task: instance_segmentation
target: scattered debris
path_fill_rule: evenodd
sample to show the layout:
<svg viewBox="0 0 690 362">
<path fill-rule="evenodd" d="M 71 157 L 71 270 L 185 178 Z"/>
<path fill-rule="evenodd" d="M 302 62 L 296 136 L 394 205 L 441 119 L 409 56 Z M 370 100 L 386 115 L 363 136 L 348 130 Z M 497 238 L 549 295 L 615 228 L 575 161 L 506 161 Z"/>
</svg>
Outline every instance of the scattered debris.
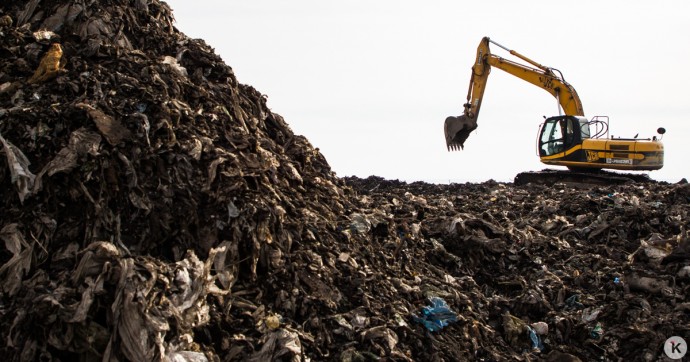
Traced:
<svg viewBox="0 0 690 362">
<path fill-rule="evenodd" d="M 0 144 L 0 193 L 0 357 L 7 361 L 60 360 L 212 361 L 267 360 L 529 360 L 534 352 L 548 361 L 661 359 L 663 341 L 671 335 L 687 335 L 688 253 L 689 188 L 684 184 L 651 183 L 577 188 L 495 183 L 437 185 L 370 178 L 337 177 L 322 154 L 267 107 L 265 95 L 242 83 L 203 40 L 188 38 L 173 26 L 172 10 L 162 1 L 77 2 L 61 0 L 4 3 L 0 8 Z M 66 60 L 55 73 L 45 72 L 28 83 L 58 40 Z M 435 331 L 411 317 L 429 300 L 428 316 L 439 324 Z"/>
<path fill-rule="evenodd" d="M 430 300 L 430 305 L 422 308 L 421 317 L 414 316 L 414 320 L 425 326 L 429 331 L 434 332 L 438 331 L 458 320 L 456 313 L 451 310 L 443 299 L 436 297 L 432 297 Z"/>
</svg>

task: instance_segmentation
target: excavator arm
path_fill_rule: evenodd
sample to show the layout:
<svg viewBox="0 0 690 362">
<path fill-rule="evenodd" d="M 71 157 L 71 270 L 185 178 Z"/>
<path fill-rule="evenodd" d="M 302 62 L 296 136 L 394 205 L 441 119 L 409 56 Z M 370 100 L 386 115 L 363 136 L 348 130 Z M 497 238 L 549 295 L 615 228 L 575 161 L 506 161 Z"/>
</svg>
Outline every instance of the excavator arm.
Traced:
<svg viewBox="0 0 690 362">
<path fill-rule="evenodd" d="M 484 36 L 477 49 L 477 57 L 472 69 L 467 98 L 463 114 L 457 117 L 452 116 L 445 119 L 444 130 L 448 150 L 458 150 L 464 147 L 464 143 L 472 131 L 477 128 L 477 120 L 491 67 L 495 67 L 535 85 L 545 90 L 556 98 L 565 115 L 584 116 L 582 104 L 574 88 L 564 80 L 562 74 L 556 69 L 544 66 L 528 58 L 493 41 Z M 532 65 L 533 67 L 528 66 L 499 57 L 490 52 L 489 43 L 495 44 L 515 56 Z"/>
</svg>

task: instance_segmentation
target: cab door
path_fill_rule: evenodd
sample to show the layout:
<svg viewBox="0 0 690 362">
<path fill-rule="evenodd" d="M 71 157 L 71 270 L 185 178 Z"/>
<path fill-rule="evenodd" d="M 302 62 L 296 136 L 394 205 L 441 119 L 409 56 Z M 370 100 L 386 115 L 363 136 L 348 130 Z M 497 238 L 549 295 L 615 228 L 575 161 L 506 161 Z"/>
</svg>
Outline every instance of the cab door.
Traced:
<svg viewBox="0 0 690 362">
<path fill-rule="evenodd" d="M 541 133 L 540 133 L 538 149 L 540 157 L 547 157 L 556 155 L 565 151 L 564 127 L 563 128 L 564 120 L 562 117 L 553 117 L 546 119 L 541 128 Z"/>
<path fill-rule="evenodd" d="M 547 119 L 542 126 L 538 147 L 540 157 L 547 157 L 559 154 L 563 154 L 568 150 L 580 143 L 581 138 L 579 121 L 576 118 L 567 116 L 552 117 Z"/>
</svg>

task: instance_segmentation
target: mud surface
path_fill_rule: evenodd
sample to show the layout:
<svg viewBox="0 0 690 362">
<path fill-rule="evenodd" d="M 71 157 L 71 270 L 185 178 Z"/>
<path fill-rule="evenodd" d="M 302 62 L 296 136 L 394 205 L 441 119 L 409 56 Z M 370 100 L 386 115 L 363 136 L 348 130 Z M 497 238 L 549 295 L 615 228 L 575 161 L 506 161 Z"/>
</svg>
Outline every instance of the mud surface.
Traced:
<svg viewBox="0 0 690 362">
<path fill-rule="evenodd" d="M 50 0 L 15 1 L 0 7 L 0 284 L 0 358 L 10 361 L 288 361 L 625 360 L 663 361 L 663 342 L 670 336 L 688 337 L 689 242 L 687 236 L 690 189 L 687 184 L 649 183 L 581 188 L 495 183 L 439 185 L 336 176 L 322 154 L 267 106 L 264 94 L 242 83 L 203 40 L 188 38 L 174 27 L 173 12 L 164 2 L 146 0 L 89 2 Z"/>
</svg>

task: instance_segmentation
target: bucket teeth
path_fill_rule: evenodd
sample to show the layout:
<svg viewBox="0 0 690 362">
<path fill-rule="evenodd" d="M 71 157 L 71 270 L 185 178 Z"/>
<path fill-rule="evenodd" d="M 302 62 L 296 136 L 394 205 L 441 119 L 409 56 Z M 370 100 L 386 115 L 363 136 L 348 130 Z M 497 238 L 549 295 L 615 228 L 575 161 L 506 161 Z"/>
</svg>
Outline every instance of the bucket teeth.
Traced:
<svg viewBox="0 0 690 362">
<path fill-rule="evenodd" d="M 448 151 L 460 151 L 462 148 L 463 147 L 459 144 L 455 142 L 453 142 L 448 144 L 447 143 L 447 147 Z"/>
</svg>

